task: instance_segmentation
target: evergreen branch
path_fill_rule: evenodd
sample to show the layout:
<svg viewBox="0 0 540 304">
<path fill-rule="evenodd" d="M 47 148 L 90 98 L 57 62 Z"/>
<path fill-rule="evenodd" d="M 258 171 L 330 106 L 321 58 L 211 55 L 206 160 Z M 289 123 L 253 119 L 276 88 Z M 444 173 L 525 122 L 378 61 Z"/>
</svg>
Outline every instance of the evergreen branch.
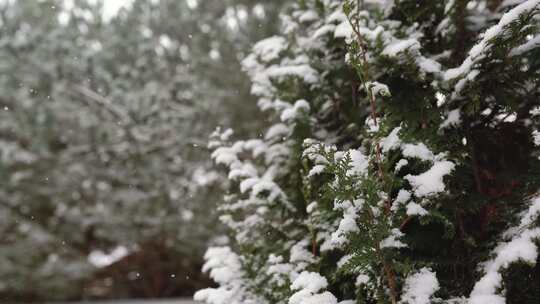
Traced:
<svg viewBox="0 0 540 304">
<path fill-rule="evenodd" d="M 360 49 L 361 68 L 359 75 L 370 102 L 371 116 L 375 126 L 378 126 L 378 117 L 376 109 L 376 99 L 372 89 L 367 83 L 367 79 L 370 79 L 369 64 L 367 58 L 367 45 L 360 32 L 359 5 L 357 8 L 357 17 L 355 25 L 348 14 L 347 16 L 348 22 L 352 28 L 356 38 L 357 43 Z M 397 303 L 398 296 L 396 279 L 392 264 L 387 261 L 382 254 L 380 243 L 376 239 L 375 244 L 375 248 L 377 255 L 383 266 L 383 267 L 390 291 L 390 299 L 393 304 Z M 378 168 L 379 178 L 383 181 L 385 180 L 385 176 L 382 164 L 381 150 L 380 143 L 376 142 L 376 164 Z M 373 214 L 371 214 L 372 222 L 374 218 Z M 370 208 L 365 208 L 370 212 L 371 212 Z M 386 209 L 389 211 L 389 207 Z"/>
</svg>

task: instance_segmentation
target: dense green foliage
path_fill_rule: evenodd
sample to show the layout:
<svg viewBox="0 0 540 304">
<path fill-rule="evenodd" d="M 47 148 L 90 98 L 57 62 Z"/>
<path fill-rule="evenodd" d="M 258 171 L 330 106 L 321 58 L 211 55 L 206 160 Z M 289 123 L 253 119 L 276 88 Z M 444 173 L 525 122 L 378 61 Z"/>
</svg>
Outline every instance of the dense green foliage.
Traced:
<svg viewBox="0 0 540 304">
<path fill-rule="evenodd" d="M 208 249 L 205 268 L 220 286 L 199 291 L 195 297 L 208 303 L 287 303 L 291 304 L 380 303 L 490 303 L 535 303 L 540 302 L 537 241 L 540 237 L 539 158 L 540 91 L 538 73 L 540 1 L 451 0 L 447 1 L 360 1 L 298 0 L 283 14 L 283 34 L 260 41 L 243 63 L 253 82 L 252 93 L 259 97 L 258 105 L 272 123 L 257 139 L 233 141 L 231 130 L 216 133 L 210 144 L 216 164 L 226 167 L 231 185 L 220 210 L 231 235 L 229 245 Z"/>
</svg>

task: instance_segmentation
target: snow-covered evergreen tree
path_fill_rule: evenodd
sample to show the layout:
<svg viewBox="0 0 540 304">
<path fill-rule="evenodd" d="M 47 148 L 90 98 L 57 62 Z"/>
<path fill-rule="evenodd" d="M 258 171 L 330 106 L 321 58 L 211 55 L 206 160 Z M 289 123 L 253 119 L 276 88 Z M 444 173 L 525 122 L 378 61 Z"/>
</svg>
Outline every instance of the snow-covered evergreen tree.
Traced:
<svg viewBox="0 0 540 304">
<path fill-rule="evenodd" d="M 258 105 L 272 123 L 255 139 L 234 140 L 233 130 L 217 130 L 209 144 L 214 162 L 225 168 L 231 185 L 220 208 L 222 222 L 229 226 L 229 244 L 208 249 L 205 268 L 220 286 L 199 291 L 194 298 L 210 303 L 285 303 L 294 304 L 379 303 L 462 303 L 479 304 L 540 302 L 540 286 L 537 243 L 540 237 L 539 122 L 538 41 L 540 0 L 448 0 L 442 1 L 384 0 L 300 0 L 282 13 L 282 34 L 258 42 L 242 64 L 252 80 L 252 93 L 259 98 Z"/>
<path fill-rule="evenodd" d="M 272 20 L 280 1 L 267 4 L 256 1 L 217 1 L 137 0 L 108 20 L 102 16 L 102 1 L 45 0 L 41 1 L 0 1 L 0 179 L 0 302 L 18 299 L 63 299 L 80 296 L 83 291 L 83 282 L 99 269 L 92 256 L 121 257 L 114 253 L 131 253 L 152 242 L 161 244 L 179 256 L 198 261 L 215 226 L 216 215 L 207 211 L 212 210 L 218 195 L 200 186 L 220 188 L 205 146 L 206 139 L 217 124 L 234 125 L 235 121 L 257 122 L 254 102 L 248 104 L 249 83 L 246 75 L 240 73 L 240 52 L 252 42 L 269 34 L 274 27 Z M 165 278 L 179 269 L 166 269 Z M 217 78 L 218 74 L 228 74 L 227 78 Z"/>
</svg>

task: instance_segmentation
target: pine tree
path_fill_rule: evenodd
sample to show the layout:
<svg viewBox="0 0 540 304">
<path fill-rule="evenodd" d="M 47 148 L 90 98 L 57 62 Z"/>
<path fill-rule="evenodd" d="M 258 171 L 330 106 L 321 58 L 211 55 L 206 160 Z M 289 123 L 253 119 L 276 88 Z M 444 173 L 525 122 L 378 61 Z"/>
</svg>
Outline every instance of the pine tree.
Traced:
<svg viewBox="0 0 540 304">
<path fill-rule="evenodd" d="M 439 1 L 367 1 L 302 0 L 292 5 L 282 14 L 282 34 L 258 42 L 242 64 L 253 82 L 251 92 L 259 98 L 258 105 L 272 123 L 255 139 L 233 140 L 233 130 L 216 130 L 209 144 L 214 162 L 225 169 L 231 185 L 220 208 L 221 220 L 229 227 L 229 243 L 207 249 L 205 269 L 220 286 L 199 291 L 194 298 L 211 303 L 287 303 L 291 304 L 338 303 L 536 303 L 540 300 L 538 252 L 540 233 L 539 159 L 538 36 L 540 0 L 478 1 L 457 0 Z"/>
</svg>

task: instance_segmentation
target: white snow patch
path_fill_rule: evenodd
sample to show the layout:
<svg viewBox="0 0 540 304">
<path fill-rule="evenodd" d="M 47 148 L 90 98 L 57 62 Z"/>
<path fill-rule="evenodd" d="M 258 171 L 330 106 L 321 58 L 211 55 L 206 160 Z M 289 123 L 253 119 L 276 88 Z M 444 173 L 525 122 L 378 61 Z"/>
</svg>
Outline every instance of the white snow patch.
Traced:
<svg viewBox="0 0 540 304">
<path fill-rule="evenodd" d="M 401 141 L 398 135 L 401 129 L 401 127 L 396 127 L 391 131 L 389 135 L 384 138 L 381 143 L 381 146 L 382 152 L 387 152 L 394 149 L 399 147 L 401 143 Z"/>
<path fill-rule="evenodd" d="M 348 153 L 350 157 L 351 161 L 351 168 L 345 173 L 349 176 L 360 176 L 366 173 L 367 171 L 368 166 L 368 162 L 367 158 L 363 153 L 358 150 L 349 150 Z"/>
<path fill-rule="evenodd" d="M 310 66 L 306 64 L 299 64 L 297 65 L 289 65 L 281 66 L 275 65 L 270 67 L 266 70 L 266 74 L 270 77 L 282 80 L 286 77 L 297 77 L 301 79 L 308 84 L 312 84 L 317 82 L 319 78 L 319 73 Z"/>
<path fill-rule="evenodd" d="M 316 165 L 309 171 L 308 176 L 308 177 L 312 177 L 320 174 L 324 172 L 324 169 L 327 167 L 324 165 Z"/>
<path fill-rule="evenodd" d="M 411 196 L 411 194 L 409 191 L 402 189 L 400 190 L 399 190 L 398 194 L 394 202 L 400 204 L 405 203 L 410 200 Z"/>
<path fill-rule="evenodd" d="M 424 161 L 430 161 L 434 159 L 435 157 L 433 153 L 428 149 L 426 145 L 422 143 L 417 143 L 419 144 L 404 144 L 402 147 L 403 156 L 411 158 L 416 158 L 420 159 Z"/>
<path fill-rule="evenodd" d="M 366 85 L 371 92 L 374 96 L 391 96 L 390 91 L 387 85 L 375 81 L 373 82 L 367 82 Z"/>
<path fill-rule="evenodd" d="M 460 124 L 461 122 L 461 116 L 460 109 L 454 109 L 448 113 L 447 117 L 440 126 L 439 129 L 444 129 L 450 126 L 455 126 Z"/>
<path fill-rule="evenodd" d="M 525 43 L 511 50 L 510 54 L 508 55 L 513 56 L 518 56 L 535 49 L 540 46 L 540 35 L 537 35 L 529 40 Z"/>
<path fill-rule="evenodd" d="M 310 109 L 309 103 L 305 100 L 302 99 L 295 102 L 294 106 L 291 107 L 284 110 L 280 116 L 281 121 L 286 122 L 291 121 L 297 119 L 300 115 L 302 113 L 309 113 Z"/>
<path fill-rule="evenodd" d="M 394 173 L 399 173 L 399 172 L 404 166 L 408 165 L 408 160 L 406 159 L 402 159 L 398 161 L 395 166 Z"/>
<path fill-rule="evenodd" d="M 400 229 L 395 228 L 391 230 L 391 234 L 380 242 L 380 248 L 398 248 L 407 247 L 407 245 L 402 242 L 398 239 L 405 235 L 399 230 Z"/>
<path fill-rule="evenodd" d="M 408 175 L 404 178 L 409 181 L 412 186 L 414 190 L 414 194 L 418 197 L 425 197 L 434 195 L 441 192 L 445 191 L 445 186 L 443 180 L 444 176 L 449 174 L 455 169 L 455 164 L 449 161 L 436 161 L 432 167 L 427 171 L 419 175 Z"/>
<path fill-rule="evenodd" d="M 428 211 L 426 210 L 420 205 L 414 202 L 410 202 L 407 206 L 406 214 L 410 216 L 415 215 L 423 216 L 428 214 Z"/>
<path fill-rule="evenodd" d="M 494 258 L 484 264 L 484 275 L 475 285 L 469 299 L 469 304 L 502 304 L 506 303 L 505 297 L 499 293 L 501 289 L 503 281 L 501 271 L 507 268 L 512 263 L 522 261 L 534 265 L 538 257 L 538 249 L 535 243 L 540 237 L 540 228 L 530 228 L 529 226 L 540 217 L 540 195 L 530 200 L 531 204 L 529 208 L 522 216 L 519 226 L 508 229 L 502 236 L 512 238 L 508 241 L 500 244 L 494 249 Z"/>
<path fill-rule="evenodd" d="M 288 126 L 284 124 L 279 123 L 271 126 L 268 130 L 265 135 L 265 139 L 268 140 L 276 138 L 281 138 L 289 135 L 290 131 L 289 127 Z"/>
<path fill-rule="evenodd" d="M 421 47 L 419 43 L 416 39 L 412 38 L 412 39 L 401 40 L 397 40 L 393 42 L 386 46 L 382 52 L 382 55 L 393 57 L 397 56 L 398 53 L 403 52 L 409 49 L 413 50 L 417 50 Z"/>
<path fill-rule="evenodd" d="M 422 268 L 420 271 L 410 276 L 406 279 L 404 290 L 400 303 L 415 304 L 428 304 L 432 303 L 431 299 L 433 295 L 436 291 L 440 289 L 439 283 L 434 272 L 426 268 Z"/>
<path fill-rule="evenodd" d="M 421 70 L 427 73 L 439 73 L 441 70 L 441 64 L 435 60 L 423 57 L 419 57 L 416 61 Z"/>
<path fill-rule="evenodd" d="M 253 52 L 264 62 L 268 62 L 278 58 L 281 52 L 287 49 L 288 45 L 287 44 L 287 40 L 283 37 L 278 36 L 274 36 L 269 38 L 262 40 L 256 43 L 253 48 Z"/>
<path fill-rule="evenodd" d="M 337 38 L 343 38 L 348 39 L 352 37 L 354 33 L 354 31 L 352 27 L 348 21 L 344 21 L 337 25 L 334 31 L 334 37 Z"/>
<path fill-rule="evenodd" d="M 298 20 L 302 23 L 309 22 L 311 22 L 317 20 L 319 17 L 316 11 L 310 10 L 308 10 L 300 15 Z"/>
<path fill-rule="evenodd" d="M 318 273 L 304 271 L 298 275 L 291 285 L 291 290 L 299 290 L 289 298 L 289 304 L 338 304 L 337 300 L 334 295 L 327 291 L 320 293 L 319 292 L 327 287 L 328 285 L 327 279 Z"/>
<path fill-rule="evenodd" d="M 123 246 L 119 246 L 114 249 L 109 253 L 106 253 L 100 250 L 92 251 L 88 256 L 88 261 L 93 265 L 99 268 L 107 267 L 120 260 L 129 254 L 129 252 L 127 248 Z"/>
<path fill-rule="evenodd" d="M 357 286 L 364 285 L 362 284 L 367 284 L 369 281 L 369 276 L 365 274 L 359 274 L 356 279 L 355 284 Z"/>
</svg>

